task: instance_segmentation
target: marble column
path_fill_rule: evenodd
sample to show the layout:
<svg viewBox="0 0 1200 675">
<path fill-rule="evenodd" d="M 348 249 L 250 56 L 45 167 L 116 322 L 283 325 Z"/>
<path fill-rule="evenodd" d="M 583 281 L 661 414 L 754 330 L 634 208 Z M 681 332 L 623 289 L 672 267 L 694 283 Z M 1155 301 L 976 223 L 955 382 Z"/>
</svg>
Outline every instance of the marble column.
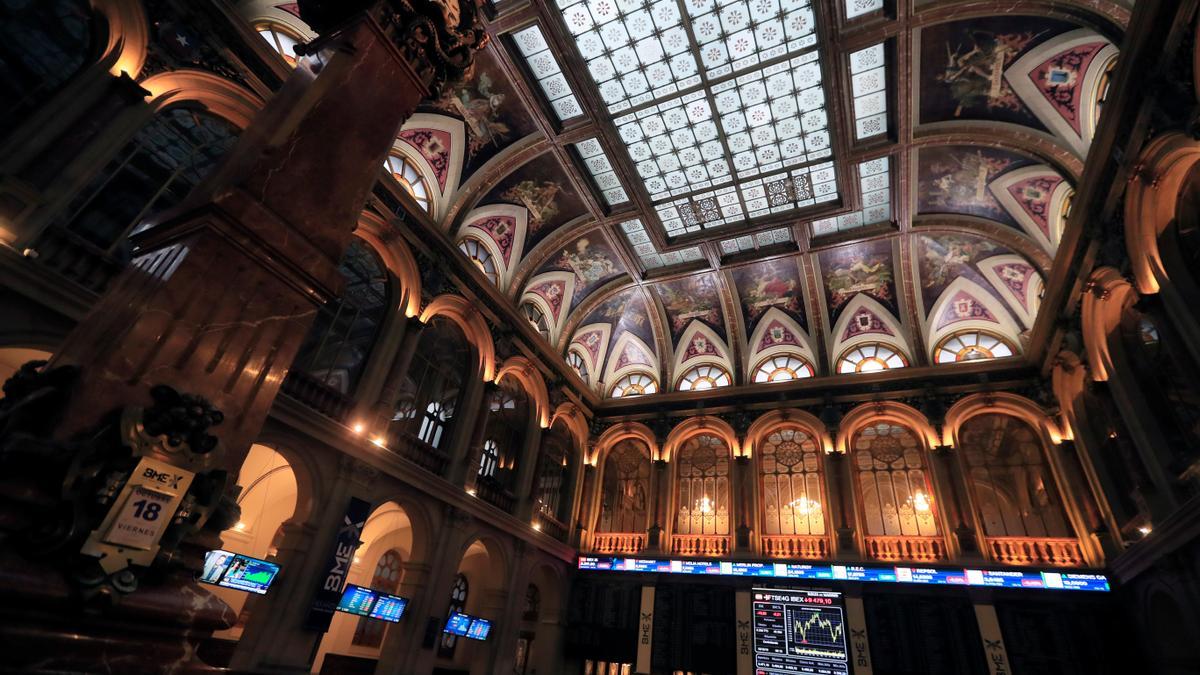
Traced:
<svg viewBox="0 0 1200 675">
<path fill-rule="evenodd" d="M 751 528 L 750 524 L 754 518 L 753 507 L 750 502 L 752 497 L 748 480 L 752 465 L 748 456 L 737 456 L 734 461 L 733 485 L 737 512 L 734 545 L 733 551 L 740 554 L 753 554 L 750 539 Z"/>
<path fill-rule="evenodd" d="M 669 543 L 664 540 L 665 527 L 664 523 L 668 517 L 668 503 L 671 487 L 668 475 L 668 462 L 660 459 L 654 461 L 653 465 L 651 485 L 651 497 L 653 506 L 651 522 L 648 533 L 646 550 L 651 552 L 662 553 L 669 551 Z"/>
<path fill-rule="evenodd" d="M 852 469 L 846 455 L 842 453 L 833 453 L 826 456 L 828 477 L 826 482 L 829 493 L 829 511 L 832 515 L 832 526 L 836 535 L 834 543 L 834 551 L 838 558 L 857 559 L 863 554 L 858 547 L 858 541 L 856 537 L 856 521 L 852 483 Z"/>
</svg>

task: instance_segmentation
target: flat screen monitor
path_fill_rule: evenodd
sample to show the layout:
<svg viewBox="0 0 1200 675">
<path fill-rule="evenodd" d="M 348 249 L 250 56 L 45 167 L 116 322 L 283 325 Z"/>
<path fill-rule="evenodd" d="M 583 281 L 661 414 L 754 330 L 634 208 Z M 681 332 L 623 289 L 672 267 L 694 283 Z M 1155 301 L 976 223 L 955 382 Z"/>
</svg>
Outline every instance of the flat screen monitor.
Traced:
<svg viewBox="0 0 1200 675">
<path fill-rule="evenodd" d="M 466 636 L 471 623 L 471 617 L 462 613 L 457 612 L 450 614 L 443 632 L 459 636 Z"/>
<path fill-rule="evenodd" d="M 391 622 L 398 622 L 402 617 L 408 603 L 408 599 L 393 595 L 380 593 L 375 605 L 371 610 L 369 617 L 374 619 L 378 619 Z"/>
<path fill-rule="evenodd" d="M 204 567 L 199 581 L 233 589 L 260 594 L 265 594 L 281 569 L 277 564 L 251 557 L 222 550 L 215 550 L 206 553 Z"/>
<path fill-rule="evenodd" d="M 335 610 L 360 616 L 370 616 L 370 613 L 378 598 L 378 593 L 371 589 L 351 584 L 347 584 Z"/>
<path fill-rule="evenodd" d="M 796 673 L 820 673 L 830 675 L 849 675 L 850 669 L 841 593 L 832 591 L 756 588 L 752 592 L 753 655 L 755 672 L 764 675 L 784 675 Z"/>
<path fill-rule="evenodd" d="M 491 628 L 491 621 L 480 618 L 473 618 L 467 630 L 466 637 L 470 639 L 481 640 L 486 640 Z"/>
</svg>

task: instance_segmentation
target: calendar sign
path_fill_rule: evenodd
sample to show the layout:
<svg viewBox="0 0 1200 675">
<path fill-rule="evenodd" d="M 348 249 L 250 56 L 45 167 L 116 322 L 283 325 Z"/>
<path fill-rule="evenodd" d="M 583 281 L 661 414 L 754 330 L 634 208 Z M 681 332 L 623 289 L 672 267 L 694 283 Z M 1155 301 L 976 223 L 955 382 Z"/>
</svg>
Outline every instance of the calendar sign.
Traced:
<svg viewBox="0 0 1200 675">
<path fill-rule="evenodd" d="M 99 558 L 101 567 L 109 574 L 131 565 L 149 565 L 157 554 L 159 542 L 174 518 L 195 476 L 193 472 L 150 457 L 142 457 L 132 472 L 103 522 L 91 533 L 81 549 L 83 554 Z"/>
</svg>

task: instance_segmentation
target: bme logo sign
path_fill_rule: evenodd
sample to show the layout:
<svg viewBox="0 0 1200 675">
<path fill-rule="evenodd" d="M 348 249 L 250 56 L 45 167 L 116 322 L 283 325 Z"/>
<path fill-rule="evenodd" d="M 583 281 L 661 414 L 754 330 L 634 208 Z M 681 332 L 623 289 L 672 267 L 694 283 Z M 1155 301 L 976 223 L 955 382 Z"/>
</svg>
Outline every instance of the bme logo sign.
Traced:
<svg viewBox="0 0 1200 675">
<path fill-rule="evenodd" d="M 142 475 L 145 479 L 159 483 L 172 489 L 178 489 L 181 481 L 185 476 L 168 472 L 160 472 L 149 466 L 145 468 Z"/>
</svg>

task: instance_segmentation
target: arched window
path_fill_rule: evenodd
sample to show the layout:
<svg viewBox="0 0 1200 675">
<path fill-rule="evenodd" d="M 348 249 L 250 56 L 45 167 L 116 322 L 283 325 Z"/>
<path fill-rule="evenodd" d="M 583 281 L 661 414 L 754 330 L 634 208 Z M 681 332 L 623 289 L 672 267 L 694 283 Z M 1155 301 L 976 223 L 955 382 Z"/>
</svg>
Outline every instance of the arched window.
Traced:
<svg viewBox="0 0 1200 675">
<path fill-rule="evenodd" d="M 199 109 L 175 107 L 156 114 L 134 137 L 96 178 L 71 202 L 60 225 L 76 238 L 102 253 L 112 255 L 123 263 L 128 257 L 127 236 L 152 215 L 179 204 L 188 194 L 220 161 L 236 142 L 240 130 L 228 121 Z"/>
<path fill-rule="evenodd" d="M 479 476 L 493 478 L 495 477 L 499 461 L 499 449 L 496 442 L 491 439 L 486 439 L 483 443 L 480 462 L 478 472 Z"/>
<path fill-rule="evenodd" d="M 1026 423 L 1009 415 L 985 414 L 968 419 L 959 429 L 959 446 L 985 533 L 988 537 L 1041 537 L 1064 538 L 1072 536 L 1054 479 L 1046 462 L 1042 443 L 1036 431 Z"/>
<path fill-rule="evenodd" d="M 50 98 L 63 84 L 80 70 L 93 54 L 93 24 L 90 3 L 82 0 L 0 0 L 0 117 L 0 128 L 13 129 L 16 123 Z"/>
<path fill-rule="evenodd" d="M 964 331 L 952 335 L 941 341 L 935 350 L 935 363 L 947 363 L 1009 357 L 1014 354 L 1013 348 L 1006 342 L 1000 338 L 989 333 L 977 331 Z"/>
<path fill-rule="evenodd" d="M 880 343 L 870 343 L 856 346 L 845 352 L 838 361 L 838 373 L 842 374 L 851 373 L 869 373 L 906 367 L 907 363 L 902 355 L 890 346 Z"/>
<path fill-rule="evenodd" d="M 295 50 L 297 46 L 305 41 L 291 30 L 275 22 L 267 21 L 258 23 L 255 27 L 260 36 L 287 62 L 289 66 L 295 67 L 298 61 L 298 57 Z"/>
<path fill-rule="evenodd" d="M 448 432 L 457 408 L 465 374 L 472 371 L 471 348 L 458 326 L 444 317 L 435 317 L 420 328 L 422 332 L 407 375 L 403 381 L 388 434 L 396 438 L 403 435 L 415 438 L 428 445 L 439 449 L 448 438 Z"/>
<path fill-rule="evenodd" d="M 531 422 L 532 414 L 528 396 L 519 380 L 509 375 L 501 380 L 491 395 L 485 438 L 493 439 L 496 456 L 495 467 L 489 474 L 482 471 L 488 449 L 485 442 L 484 457 L 481 461 L 481 474 L 495 479 L 506 489 L 513 490 L 518 461 L 525 446 L 525 436 Z"/>
<path fill-rule="evenodd" d="M 917 436 L 910 429 L 889 423 L 879 423 L 860 430 L 852 437 L 853 459 L 864 517 L 864 531 L 869 536 L 937 536 L 939 531 L 933 500 L 933 492 L 924 462 L 923 449 Z"/>
<path fill-rule="evenodd" d="M 650 499 L 651 462 L 645 445 L 638 441 L 630 439 L 617 443 L 608 454 L 604 462 L 601 483 L 601 503 L 597 531 L 605 533 L 644 533 L 649 525 L 648 518 Z"/>
<path fill-rule="evenodd" d="M 588 374 L 586 364 L 582 356 L 574 351 L 569 351 L 567 354 L 566 362 L 579 376 L 586 384 L 588 381 Z"/>
<path fill-rule="evenodd" d="M 525 596 L 525 605 L 523 613 L 523 620 L 528 621 L 535 621 L 539 618 L 541 605 L 541 596 L 540 591 L 537 586 L 533 584 L 528 584 Z"/>
<path fill-rule="evenodd" d="M 523 315 L 526 319 L 537 331 L 543 337 L 549 340 L 550 334 L 550 330 L 546 315 L 540 307 L 534 303 L 526 301 L 520 308 Z"/>
<path fill-rule="evenodd" d="M 821 470 L 821 450 L 816 439 L 802 429 L 786 428 L 771 432 L 758 451 L 763 506 L 764 512 L 763 531 L 764 535 L 798 535 L 821 536 L 825 535 L 825 500 L 823 494 Z"/>
<path fill-rule="evenodd" d="M 701 365 L 690 370 L 681 377 L 677 387 L 677 391 L 703 391 L 727 386 L 731 384 L 730 374 L 719 367 L 708 365 Z"/>
<path fill-rule="evenodd" d="M 729 449 L 721 439 L 707 434 L 701 434 L 688 439 L 682 446 L 675 461 L 677 474 L 675 535 L 729 535 L 731 508 L 729 479 L 730 473 Z"/>
<path fill-rule="evenodd" d="M 657 383 L 653 378 L 646 374 L 642 373 L 632 373 L 620 379 L 613 387 L 610 394 L 614 398 L 619 398 L 652 394 L 657 392 Z"/>
<path fill-rule="evenodd" d="M 293 372 L 298 372 L 329 389 L 345 396 L 352 396 L 382 326 L 393 306 L 389 299 L 389 281 L 387 269 L 369 244 L 354 238 L 346 252 L 338 269 L 346 283 L 341 298 L 322 307 L 307 336 L 293 365 Z"/>
<path fill-rule="evenodd" d="M 451 589 L 447 617 L 456 612 L 464 612 L 469 593 L 469 584 L 466 576 L 460 573 L 456 577 Z M 447 658 L 453 657 L 457 641 L 457 636 L 443 632 L 439 647 L 439 656 Z"/>
<path fill-rule="evenodd" d="M 544 433 L 542 450 L 540 454 L 535 492 L 537 510 L 543 515 L 561 522 L 565 519 L 564 515 L 563 492 L 569 470 L 569 458 L 573 442 L 571 436 L 563 431 L 561 426 L 557 425 Z"/>
<path fill-rule="evenodd" d="M 430 212 L 431 204 L 428 186 L 424 178 L 414 163 L 402 155 L 393 153 L 388 156 L 385 165 L 392 175 L 425 212 Z"/>
<path fill-rule="evenodd" d="M 760 363 L 755 370 L 753 379 L 754 383 L 765 383 L 782 382 L 811 377 L 815 374 L 813 369 L 807 361 L 791 355 L 782 355 L 769 358 Z"/>
<path fill-rule="evenodd" d="M 466 237 L 459 243 L 459 248 L 485 275 L 493 284 L 498 284 L 498 271 L 491 254 L 483 244 L 478 239 L 471 237 Z"/>
<path fill-rule="evenodd" d="M 402 555 L 398 549 L 390 549 L 383 554 L 377 564 L 369 588 L 385 593 L 396 594 L 399 590 L 402 572 Z M 376 648 L 381 646 L 385 631 L 388 624 L 383 621 L 360 617 L 352 641 L 353 645 Z"/>
</svg>

